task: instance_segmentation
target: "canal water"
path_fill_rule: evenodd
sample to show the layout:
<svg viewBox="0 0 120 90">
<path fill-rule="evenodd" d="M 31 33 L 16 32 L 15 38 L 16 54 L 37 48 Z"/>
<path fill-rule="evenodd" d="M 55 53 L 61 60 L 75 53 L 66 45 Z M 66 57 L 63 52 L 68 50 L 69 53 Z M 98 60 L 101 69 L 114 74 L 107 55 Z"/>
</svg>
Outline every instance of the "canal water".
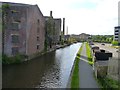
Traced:
<svg viewBox="0 0 120 90">
<path fill-rule="evenodd" d="M 27 62 L 21 63 L 23 64 L 13 65 L 3 66 L 3 71 L 2 75 L 3 83 L 2 81 L 3 88 L 66 88 L 68 81 L 69 77 L 73 64 L 76 54 L 78 50 L 81 45 L 81 43 L 76 43 L 64 48 L 59 49 L 55 51 L 49 53 L 39 57 L 34 60 L 31 60 Z"/>
</svg>

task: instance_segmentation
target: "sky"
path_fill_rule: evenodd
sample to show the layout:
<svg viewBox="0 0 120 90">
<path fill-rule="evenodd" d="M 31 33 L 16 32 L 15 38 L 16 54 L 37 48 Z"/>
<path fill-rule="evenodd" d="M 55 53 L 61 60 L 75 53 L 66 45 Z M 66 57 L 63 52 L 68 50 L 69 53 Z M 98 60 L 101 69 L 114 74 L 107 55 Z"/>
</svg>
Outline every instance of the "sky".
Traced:
<svg viewBox="0 0 120 90">
<path fill-rule="evenodd" d="M 50 11 L 53 11 L 53 17 L 56 18 L 65 18 L 65 31 L 68 26 L 68 34 L 76 34 L 85 33 L 95 35 L 113 35 L 114 33 L 114 27 L 117 26 L 118 26 L 118 4 L 119 0 L 2 0 L 0 1 L 9 2 L 13 2 L 29 4 L 35 5 L 36 4 L 38 5 L 40 9 L 44 16 L 48 16 L 50 15 Z"/>
</svg>

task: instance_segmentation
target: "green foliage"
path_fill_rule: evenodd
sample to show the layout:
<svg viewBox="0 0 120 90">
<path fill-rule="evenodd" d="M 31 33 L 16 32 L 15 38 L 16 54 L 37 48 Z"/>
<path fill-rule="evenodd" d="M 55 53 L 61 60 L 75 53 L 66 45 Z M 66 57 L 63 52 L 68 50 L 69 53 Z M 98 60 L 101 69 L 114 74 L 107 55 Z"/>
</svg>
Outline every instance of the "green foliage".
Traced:
<svg viewBox="0 0 120 90">
<path fill-rule="evenodd" d="M 2 63 L 5 64 L 17 64 L 22 62 L 27 56 L 26 55 L 22 55 L 18 54 L 12 57 L 8 57 L 7 55 L 3 55 L 2 58 Z"/>
<path fill-rule="evenodd" d="M 47 22 L 46 27 L 47 25 L 47 33 L 50 35 L 54 35 L 55 33 L 55 26 L 54 21 L 52 17 L 50 17 Z"/>
<path fill-rule="evenodd" d="M 8 4 L 3 4 L 2 7 L 3 11 L 5 9 L 7 9 L 11 6 Z"/>
<path fill-rule="evenodd" d="M 120 86 L 119 88 L 120 84 L 118 81 L 114 80 L 111 78 L 106 77 L 102 78 L 100 76 L 97 80 L 100 85 L 101 85 L 102 89 L 103 90 L 108 90 L 109 87 L 110 89 L 111 90 L 120 90 Z"/>
<path fill-rule="evenodd" d="M 91 51 L 91 49 L 88 43 L 86 43 L 86 52 L 88 59 L 90 65 L 93 65 L 94 61 L 93 63 L 93 57 Z"/>
<path fill-rule="evenodd" d="M 13 58 L 15 61 L 14 63 L 21 63 L 22 56 L 18 54 Z"/>
<path fill-rule="evenodd" d="M 7 57 L 7 55 L 3 55 L 2 58 L 2 63 L 5 64 L 9 64 L 10 63 L 10 59 L 11 58 Z"/>
<path fill-rule="evenodd" d="M 44 46 L 44 50 L 47 51 L 48 43 L 46 39 L 45 38 Z"/>
<path fill-rule="evenodd" d="M 114 41 L 113 40 L 112 45 L 117 46 L 118 46 L 118 41 Z"/>
<path fill-rule="evenodd" d="M 64 44 L 64 40 L 62 38 L 61 43 L 63 46 Z"/>
<path fill-rule="evenodd" d="M 79 88 L 79 59 L 77 57 L 75 60 L 75 65 L 72 77 L 71 86 L 71 88 Z"/>
<path fill-rule="evenodd" d="M 71 80 L 71 88 L 79 88 L 79 66 L 80 54 L 82 50 L 83 44 L 82 44 L 77 54 L 75 59 L 74 68 Z"/>
<path fill-rule="evenodd" d="M 97 42 L 98 42 L 111 43 L 113 40 L 113 35 L 92 35 L 91 39 L 92 37 L 92 41 Z"/>
</svg>

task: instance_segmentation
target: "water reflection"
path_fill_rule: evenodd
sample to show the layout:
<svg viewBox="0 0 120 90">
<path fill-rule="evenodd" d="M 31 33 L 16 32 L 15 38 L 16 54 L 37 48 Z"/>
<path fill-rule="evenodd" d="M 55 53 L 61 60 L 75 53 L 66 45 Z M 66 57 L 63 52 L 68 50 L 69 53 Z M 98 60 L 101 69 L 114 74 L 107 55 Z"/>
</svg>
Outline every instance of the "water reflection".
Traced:
<svg viewBox="0 0 120 90">
<path fill-rule="evenodd" d="M 67 84 L 70 73 L 74 60 L 74 59 L 79 48 L 81 44 L 82 43 L 76 43 L 78 44 L 74 44 L 65 48 L 60 49 L 55 51 L 48 54 L 46 54 L 34 60 L 17 65 L 9 66 L 3 66 L 3 87 L 13 88 L 19 88 L 21 87 L 26 88 L 31 87 L 42 88 L 40 87 L 47 88 L 65 88 Z"/>
</svg>

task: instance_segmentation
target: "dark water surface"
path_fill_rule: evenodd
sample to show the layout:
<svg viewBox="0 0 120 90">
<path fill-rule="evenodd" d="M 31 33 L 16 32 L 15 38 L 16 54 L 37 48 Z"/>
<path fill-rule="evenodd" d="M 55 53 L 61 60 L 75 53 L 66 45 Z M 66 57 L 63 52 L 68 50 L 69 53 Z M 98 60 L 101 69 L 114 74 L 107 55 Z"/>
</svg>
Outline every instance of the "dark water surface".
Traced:
<svg viewBox="0 0 120 90">
<path fill-rule="evenodd" d="M 15 65 L 3 66 L 3 74 L 2 72 L 3 80 L 3 88 L 37 88 L 66 88 L 68 81 L 70 73 L 76 54 L 78 50 L 81 45 L 81 43 L 77 43 L 61 49 L 59 49 L 53 52 L 51 52 L 35 59 L 21 64 Z"/>
</svg>

